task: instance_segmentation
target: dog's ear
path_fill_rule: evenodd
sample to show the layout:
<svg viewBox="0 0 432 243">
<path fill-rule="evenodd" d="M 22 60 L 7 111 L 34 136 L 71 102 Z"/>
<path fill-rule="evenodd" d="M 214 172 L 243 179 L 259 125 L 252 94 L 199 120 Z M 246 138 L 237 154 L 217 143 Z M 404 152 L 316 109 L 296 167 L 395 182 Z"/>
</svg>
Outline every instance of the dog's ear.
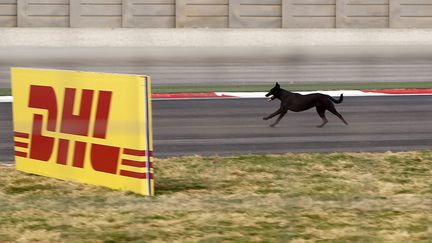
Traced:
<svg viewBox="0 0 432 243">
<path fill-rule="evenodd" d="M 275 87 L 278 88 L 280 88 L 280 86 L 278 82 L 277 81 Z"/>
</svg>

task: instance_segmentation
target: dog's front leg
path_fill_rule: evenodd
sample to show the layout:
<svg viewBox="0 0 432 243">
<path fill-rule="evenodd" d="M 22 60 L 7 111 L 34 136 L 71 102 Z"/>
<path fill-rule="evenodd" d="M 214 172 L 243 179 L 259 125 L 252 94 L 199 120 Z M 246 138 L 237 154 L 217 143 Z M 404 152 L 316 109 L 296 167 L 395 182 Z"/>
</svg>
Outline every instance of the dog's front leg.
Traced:
<svg viewBox="0 0 432 243">
<path fill-rule="evenodd" d="M 275 112 L 273 113 L 268 116 L 263 118 L 263 120 L 268 120 L 281 113 L 282 112 L 282 108 L 280 108 Z"/>
<path fill-rule="evenodd" d="M 285 110 L 286 109 L 282 110 L 279 116 L 274 123 L 269 126 L 271 127 L 275 127 L 279 122 L 286 114 L 288 110 L 287 109 Z"/>
</svg>

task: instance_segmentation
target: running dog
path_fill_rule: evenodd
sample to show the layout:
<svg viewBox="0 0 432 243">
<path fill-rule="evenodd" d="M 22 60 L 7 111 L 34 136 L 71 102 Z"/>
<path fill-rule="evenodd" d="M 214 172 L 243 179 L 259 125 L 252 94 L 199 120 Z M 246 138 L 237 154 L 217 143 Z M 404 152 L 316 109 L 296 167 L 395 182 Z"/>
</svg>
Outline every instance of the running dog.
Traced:
<svg viewBox="0 0 432 243">
<path fill-rule="evenodd" d="M 275 85 L 265 96 L 270 98 L 267 100 L 271 101 L 278 98 L 281 102 L 281 107 L 275 112 L 266 117 L 263 118 L 263 120 L 269 120 L 275 116 L 279 115 L 275 122 L 270 125 L 270 127 L 275 127 L 288 111 L 288 110 L 296 112 L 307 110 L 311 108 L 316 107 L 317 112 L 322 120 L 322 124 L 316 127 L 322 128 L 328 121 L 325 115 L 326 109 L 341 119 L 347 126 L 348 124 L 342 116 L 335 108 L 333 103 L 340 104 L 343 100 L 343 94 L 341 94 L 339 100 L 337 100 L 328 95 L 317 93 L 302 95 L 298 93 L 295 93 L 282 89 L 277 82 Z"/>
</svg>

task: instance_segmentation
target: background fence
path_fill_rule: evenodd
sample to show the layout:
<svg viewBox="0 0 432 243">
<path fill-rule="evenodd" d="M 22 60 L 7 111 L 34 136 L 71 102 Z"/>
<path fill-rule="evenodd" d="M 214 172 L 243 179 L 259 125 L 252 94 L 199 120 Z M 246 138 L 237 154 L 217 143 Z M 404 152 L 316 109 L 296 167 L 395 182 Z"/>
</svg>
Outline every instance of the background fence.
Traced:
<svg viewBox="0 0 432 243">
<path fill-rule="evenodd" d="M 0 0 L 0 27 L 106 27 L 117 28 L 121 27 L 134 28 L 191 28 L 198 27 L 221 28 L 432 28 L 432 0 Z"/>
</svg>

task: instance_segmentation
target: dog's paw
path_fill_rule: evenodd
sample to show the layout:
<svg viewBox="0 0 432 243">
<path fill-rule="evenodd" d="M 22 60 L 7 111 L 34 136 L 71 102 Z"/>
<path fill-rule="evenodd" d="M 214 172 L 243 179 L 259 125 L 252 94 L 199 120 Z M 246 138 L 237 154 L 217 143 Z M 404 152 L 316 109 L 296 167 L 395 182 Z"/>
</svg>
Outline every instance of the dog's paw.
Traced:
<svg viewBox="0 0 432 243">
<path fill-rule="evenodd" d="M 270 124 L 269 127 L 274 128 L 276 125 L 277 124 Z"/>
<path fill-rule="evenodd" d="M 263 117 L 263 120 L 268 120 L 271 119 L 267 117 Z"/>
</svg>

